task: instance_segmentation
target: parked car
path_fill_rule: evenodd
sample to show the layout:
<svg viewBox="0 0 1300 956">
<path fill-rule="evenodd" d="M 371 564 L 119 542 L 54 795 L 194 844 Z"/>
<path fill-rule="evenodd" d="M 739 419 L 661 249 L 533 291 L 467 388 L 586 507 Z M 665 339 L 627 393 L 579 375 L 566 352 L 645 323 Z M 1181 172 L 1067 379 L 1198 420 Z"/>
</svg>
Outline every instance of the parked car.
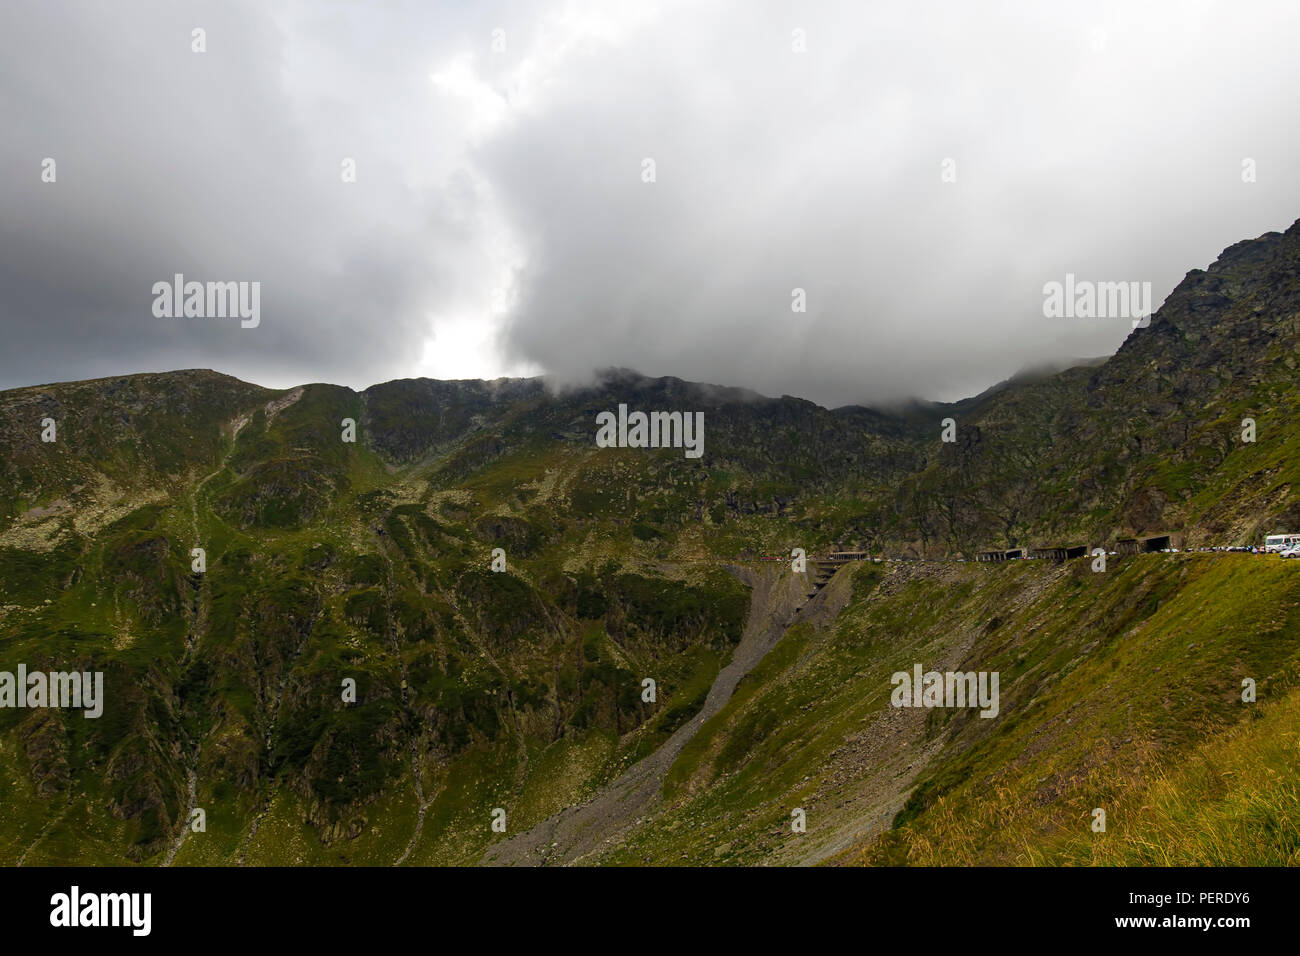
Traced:
<svg viewBox="0 0 1300 956">
<path fill-rule="evenodd" d="M 1281 551 L 1281 558 L 1300 558 L 1300 545 L 1296 545 Z"/>
</svg>

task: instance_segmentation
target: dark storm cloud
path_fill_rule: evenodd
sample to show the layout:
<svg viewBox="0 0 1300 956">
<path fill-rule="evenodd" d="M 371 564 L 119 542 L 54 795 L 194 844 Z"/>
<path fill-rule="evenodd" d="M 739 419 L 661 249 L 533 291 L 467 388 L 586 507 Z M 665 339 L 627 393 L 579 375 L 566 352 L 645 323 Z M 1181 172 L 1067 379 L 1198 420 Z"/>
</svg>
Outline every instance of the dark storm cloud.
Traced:
<svg viewBox="0 0 1300 956">
<path fill-rule="evenodd" d="M 1030 363 L 1111 352 L 1129 331 L 1125 321 L 1044 319 L 1042 284 L 1065 277 L 1151 281 L 1157 304 L 1189 268 L 1203 266 L 1232 241 L 1289 225 L 1300 213 L 1300 129 L 1295 122 L 1297 10 L 1285 3 L 1037 4 L 591 4 L 129 3 L 5 4 L 0 14 L 0 310 L 5 336 L 0 386 L 151 369 L 210 366 L 274 386 L 321 379 L 359 386 L 406 374 L 479 375 L 538 368 L 572 382 L 605 365 L 800 395 L 825 403 L 968 395 Z M 261 281 L 262 323 L 153 317 L 151 286 L 178 271 L 193 279 Z M 340 183 L 342 158 L 357 159 L 358 183 Z M 191 53 L 190 30 L 206 29 L 208 53 Z M 42 158 L 57 160 L 58 183 L 40 182 Z M 791 313 L 792 289 L 806 290 L 807 313 Z M 642 159 L 656 160 L 656 183 L 642 182 Z M 1242 160 L 1257 163 L 1258 181 L 1242 182 Z M 941 162 L 951 158 L 957 181 L 941 181 Z M 792 50 L 793 30 L 804 30 L 806 53 Z"/>
<path fill-rule="evenodd" d="M 477 237 L 462 221 L 473 214 L 474 196 L 406 181 L 403 148 L 421 149 L 434 127 L 417 119 L 404 129 L 382 97 L 389 74 L 371 75 L 377 88 L 365 88 L 363 78 L 329 74 L 354 43 L 347 15 L 284 23 L 265 15 L 266 4 L 48 3 L 0 7 L 5 81 L 0 95 L 1 157 L 5 174 L 0 232 L 0 267 L 6 346 L 0 373 L 5 385 L 148 369 L 211 366 L 275 384 L 324 379 L 363 384 L 392 375 L 429 331 L 425 305 L 453 286 L 456 266 L 472 256 Z M 152 313 L 152 285 L 177 273 L 191 279 L 261 282 L 261 325 L 242 330 L 237 320 L 159 319 Z M 377 65 L 396 74 L 395 60 L 410 69 L 411 96 L 429 99 L 423 70 L 411 67 L 414 45 Z M 342 183 L 343 158 L 357 161 L 357 183 Z M 41 163 L 46 156 L 56 161 L 56 182 L 41 181 Z M 192 51 L 191 30 L 206 30 L 206 53 Z"/>
</svg>

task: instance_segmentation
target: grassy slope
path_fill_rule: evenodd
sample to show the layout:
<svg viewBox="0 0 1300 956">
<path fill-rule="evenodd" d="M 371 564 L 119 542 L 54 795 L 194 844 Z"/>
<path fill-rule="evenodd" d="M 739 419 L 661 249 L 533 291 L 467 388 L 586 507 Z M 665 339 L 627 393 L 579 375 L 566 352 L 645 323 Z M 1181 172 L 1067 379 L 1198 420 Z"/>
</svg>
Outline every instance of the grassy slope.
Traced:
<svg viewBox="0 0 1300 956">
<path fill-rule="evenodd" d="M 742 551 L 786 554 L 907 519 L 881 475 L 830 478 L 798 469 L 806 436 L 780 402 L 762 413 L 784 422 L 772 449 L 753 440 L 763 416 L 739 416 L 727 456 L 706 469 L 671 452 L 603 451 L 553 440 L 570 423 L 510 410 L 503 426 L 472 427 L 474 405 L 395 439 L 403 464 L 383 460 L 366 442 L 382 403 L 333 386 L 311 386 L 271 421 L 260 405 L 278 393 L 227 382 L 228 397 L 180 414 L 167 405 L 117 426 L 87 388 L 63 435 L 123 433 L 47 476 L 37 467 L 51 449 L 29 441 L 6 467 L 27 469 L 9 512 L 70 497 L 76 510 L 99 492 L 77 488 L 95 461 L 137 500 L 79 532 L 69 518 L 54 549 L 0 548 L 0 635 L 7 662 L 70 662 L 107 669 L 113 710 L 102 720 L 0 711 L 0 803 L 11 822 L 0 841 L 0 859 L 34 862 L 157 862 L 186 806 L 185 775 L 197 748 L 198 804 L 208 811 L 208 834 L 187 840 L 176 862 L 391 862 L 405 853 L 417 820 L 416 772 L 428 805 L 409 863 L 473 862 L 490 841 L 489 810 L 505 805 L 513 833 L 584 797 L 655 746 L 697 707 L 731 647 L 700 625 L 733 616 L 738 590 L 717 568 Z M 819 859 L 898 814 L 895 831 L 839 857 L 853 862 L 1029 862 L 1127 858 L 1167 844 L 1128 826 L 1173 827 L 1181 787 L 1213 792 L 1195 759 L 1237 762 L 1266 743 L 1240 721 L 1246 711 L 1286 728 L 1281 699 L 1295 678 L 1296 568 L 1246 556 L 1128 558 L 1093 576 L 1084 562 L 998 566 L 872 565 L 855 569 L 857 600 L 829 630 L 794 629 L 682 754 L 666 780 L 667 811 L 610 855 L 611 862 L 785 862 Z M 1293 506 L 1300 434 L 1281 426 L 1297 407 L 1284 356 L 1270 356 L 1251 385 L 1203 411 L 1176 458 L 1152 458 L 1143 479 L 1207 529 L 1242 541 L 1259 532 L 1248 517 Z M 888 708 L 888 674 L 914 663 L 1002 672 L 1003 714 L 994 722 L 940 712 L 899 715 Z M 1036 496 L 1063 511 L 1055 529 L 1114 525 L 1068 497 L 1073 473 L 1058 473 Z M 1285 776 L 1257 802 L 1226 780 L 1225 804 L 1285 810 Z M 205 545 L 210 565 L 196 604 L 188 577 L 189 547 Z M 1260 443 L 1242 447 L 1231 435 L 1243 414 L 1259 419 Z M 650 673 L 661 682 L 657 708 L 639 707 L 635 688 Z M 1110 832 L 1096 841 L 1086 826 L 1092 806 L 1110 806 Z M 340 707 L 341 677 L 356 676 L 364 694 L 358 708 Z M 491 546 L 510 552 L 508 576 L 484 574 Z M 792 838 L 787 821 L 792 806 L 809 809 L 810 833 Z M 1261 703 L 1247 708 L 1238 698 L 1241 677 L 1259 679 Z M 337 424 L 345 415 L 360 422 L 361 442 L 342 445 Z M 232 444 L 223 415 L 239 410 L 252 418 Z M 47 400 L 33 389 L 14 421 L 28 422 Z M 160 404 L 176 386 L 147 380 L 141 393 Z M 989 406 L 1005 419 L 1036 424 L 1020 406 Z M 1042 389 L 1075 388 L 1079 370 Z M 581 610 L 596 591 L 610 611 Z M 1295 816 L 1281 816 L 1277 832 L 1295 832 Z M 1164 798 L 1142 796 L 1164 779 Z"/>
<path fill-rule="evenodd" d="M 405 740 L 414 735 L 427 811 L 410 863 L 471 863 L 491 839 L 489 811 L 506 805 L 512 830 L 545 818 L 651 750 L 698 707 L 738 631 L 744 589 L 713 567 L 684 565 L 672 584 L 647 565 L 657 542 L 636 537 L 622 519 L 559 520 L 549 504 L 524 507 L 540 493 L 568 496 L 588 471 L 584 456 L 534 447 L 488 463 L 448 499 L 413 475 L 395 475 L 362 443 L 343 445 L 333 423 L 346 416 L 365 422 L 359 397 L 340 388 L 311 386 L 272 421 L 257 409 L 239 434 L 178 484 L 171 502 L 139 508 L 71 552 L 26 556 L 2 586 L 12 612 L 5 624 L 5 660 L 114 660 L 122 669 L 109 703 L 133 699 L 130 713 L 113 706 L 100 722 L 54 712 L 51 755 L 23 743 L 33 728 L 31 712 L 0 712 L 0 798 L 11 821 L 0 850 L 11 863 L 159 863 L 186 808 L 185 771 L 197 759 L 197 804 L 207 812 L 207 832 L 186 838 L 176 863 L 391 863 L 407 852 L 419 810 Z M 553 592 L 564 569 L 596 574 L 589 587 L 636 610 L 631 621 L 576 619 Z M 126 782 L 102 780 L 127 748 L 146 740 L 149 752 Z M 640 716 L 626 711 L 644 673 L 659 680 L 659 705 Z M 709 642 L 676 646 L 697 620 L 721 620 L 734 619 Z M 565 697 L 561 737 L 552 736 L 548 683 L 558 677 Z M 499 543 L 510 551 L 510 573 L 500 578 L 484 574 L 490 545 Z M 206 548 L 208 569 L 197 592 L 188 583 L 189 547 Z M 337 690 L 343 676 L 357 677 L 362 699 L 353 710 L 341 708 Z M 532 613 L 521 644 L 499 645 L 500 633 L 516 627 L 515 611 Z M 156 788 L 142 820 L 133 793 L 108 793 L 129 785 Z M 401 674 L 410 675 L 410 702 L 399 704 Z M 89 732 L 93 745 L 83 760 L 76 742 Z M 124 691 L 132 683 L 145 683 L 153 695 Z M 551 471 L 573 477 L 549 489 Z"/>
<path fill-rule="evenodd" d="M 957 734 L 941 768 L 926 778 L 889 836 L 865 852 L 863 861 L 926 863 L 1105 862 L 1140 856 L 1135 848 L 1165 843 L 1165 852 L 1184 863 L 1280 863 L 1295 856 L 1298 836 L 1295 809 L 1265 793 L 1256 801 L 1248 779 L 1232 783 L 1233 800 L 1268 818 L 1271 806 L 1284 813 L 1254 839 L 1209 853 L 1205 834 L 1178 833 L 1149 810 L 1152 781 L 1195 780 L 1197 767 L 1211 751 L 1232 762 L 1244 763 L 1259 746 L 1259 733 L 1250 730 L 1274 705 L 1283 708 L 1270 719 L 1284 721 L 1300 669 L 1300 568 L 1271 557 L 1187 555 L 1134 558 L 1105 581 L 1101 594 L 1083 596 L 1078 572 L 1028 622 L 1040 627 L 1037 638 L 1009 642 L 989 657 L 1004 673 L 1004 722 L 995 732 Z M 1057 650 L 1048 675 L 1031 683 L 1025 666 L 1045 643 Z M 1094 808 L 1107 809 L 1107 832 L 1095 839 L 1090 825 Z M 1257 681 L 1259 703 L 1241 701 L 1243 678 Z M 1203 780 L 1178 797 L 1186 808 L 1207 785 Z M 1289 787 L 1294 797 L 1295 775 L 1291 768 Z"/>
<path fill-rule="evenodd" d="M 896 827 L 882 836 L 866 835 L 834 858 L 842 863 L 931 864 L 1155 861 L 1264 863 L 1294 859 L 1297 825 L 1293 688 L 1300 670 L 1300 566 L 1269 557 L 1194 555 L 1148 555 L 1112 562 L 1105 573 L 1093 574 L 1087 562 L 931 567 L 868 565 L 856 569 L 857 598 L 831 629 L 793 628 L 679 758 L 665 783 L 666 811 L 632 832 L 606 862 L 715 863 L 795 862 L 822 859 L 884 806 Z M 929 669 L 995 670 L 1001 673 L 1001 714 L 987 721 L 964 711 L 898 711 L 889 707 L 889 675 L 917 662 Z M 789 811 L 798 806 L 808 811 L 809 833 L 791 833 Z M 1090 828 L 1092 808 L 1108 808 L 1108 832 L 1094 836 Z M 1241 703 L 1242 678 L 1257 680 L 1259 703 Z M 1236 839 L 1247 822 L 1252 826 L 1250 839 Z"/>
</svg>

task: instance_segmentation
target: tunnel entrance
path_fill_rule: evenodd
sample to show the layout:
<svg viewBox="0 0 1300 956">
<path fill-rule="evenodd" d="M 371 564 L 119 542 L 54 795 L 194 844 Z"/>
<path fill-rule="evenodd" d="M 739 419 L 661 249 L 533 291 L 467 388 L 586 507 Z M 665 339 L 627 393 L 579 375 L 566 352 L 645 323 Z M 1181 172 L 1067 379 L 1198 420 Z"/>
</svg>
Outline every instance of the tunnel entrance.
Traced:
<svg viewBox="0 0 1300 956">
<path fill-rule="evenodd" d="M 1169 535 L 1146 538 L 1142 543 L 1142 552 L 1145 553 L 1157 552 L 1169 548 L 1171 539 Z"/>
</svg>

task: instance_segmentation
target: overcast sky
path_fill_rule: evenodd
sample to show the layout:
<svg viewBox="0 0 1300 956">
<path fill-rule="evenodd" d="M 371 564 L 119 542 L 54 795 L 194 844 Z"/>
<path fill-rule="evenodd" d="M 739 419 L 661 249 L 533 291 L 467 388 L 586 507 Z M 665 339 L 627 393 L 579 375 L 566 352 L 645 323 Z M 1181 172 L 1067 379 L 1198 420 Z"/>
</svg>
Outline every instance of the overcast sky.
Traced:
<svg viewBox="0 0 1300 956">
<path fill-rule="evenodd" d="M 827 405 L 968 396 L 1032 363 L 1112 353 L 1131 328 L 1126 320 L 1044 318 L 1043 283 L 1065 278 L 1149 281 L 1157 305 L 1189 269 L 1208 265 L 1224 246 L 1300 219 L 1300 3 L 1287 2 L 754 2 L 244 2 L 4 0 L 0 15 L 0 387 L 174 368 L 210 367 L 274 387 L 321 380 L 360 387 L 398 377 L 460 378 L 545 373 L 573 382 L 606 365 L 806 397 Z M 178 272 L 188 279 L 261 282 L 261 324 L 243 329 L 237 319 L 155 317 L 153 286 Z M 806 312 L 791 311 L 795 288 L 806 292 Z M 344 160 L 355 161 L 356 182 L 344 182 Z"/>
</svg>

